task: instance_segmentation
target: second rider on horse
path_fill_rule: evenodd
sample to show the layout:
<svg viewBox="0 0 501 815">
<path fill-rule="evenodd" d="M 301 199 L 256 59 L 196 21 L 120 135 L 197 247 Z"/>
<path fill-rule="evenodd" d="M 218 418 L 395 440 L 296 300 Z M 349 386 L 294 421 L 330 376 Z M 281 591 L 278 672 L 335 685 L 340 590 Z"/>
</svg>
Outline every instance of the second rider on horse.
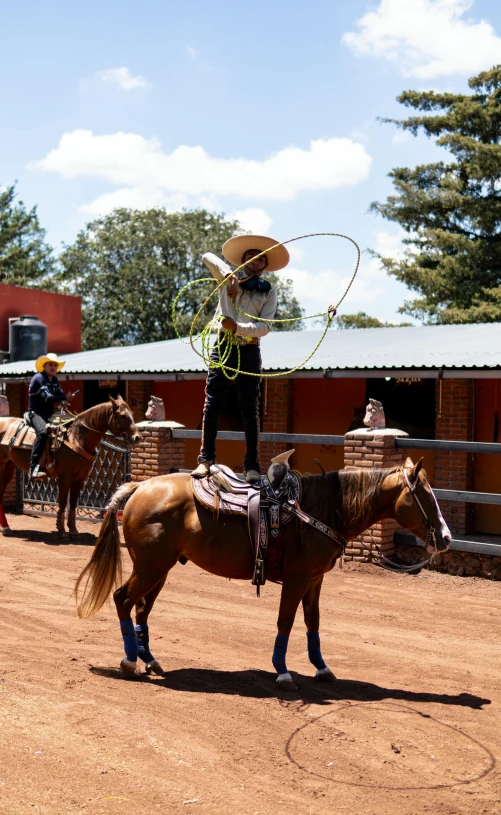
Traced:
<svg viewBox="0 0 501 815">
<path fill-rule="evenodd" d="M 46 472 L 39 467 L 47 437 L 47 423 L 54 412 L 55 403 L 67 404 L 73 400 L 75 394 L 71 393 L 65 394 L 61 387 L 56 374 L 64 367 L 65 361 L 58 359 L 56 354 L 50 353 L 40 356 L 36 361 L 35 366 L 38 373 L 33 376 L 29 388 L 29 416 L 30 422 L 36 433 L 36 438 L 33 445 L 30 466 L 30 476 L 40 478 L 45 477 Z"/>
<path fill-rule="evenodd" d="M 219 318 L 216 330 L 224 329 L 231 332 L 231 349 L 225 364 L 230 368 L 237 369 L 240 357 L 240 371 L 234 380 L 229 380 L 220 366 L 219 352 L 217 344 L 212 348 L 211 361 L 216 366 L 209 369 L 206 386 L 202 428 L 202 439 L 197 468 L 192 473 L 193 477 L 202 478 L 208 475 L 216 456 L 216 438 L 219 418 L 226 395 L 233 381 L 236 385 L 240 412 L 243 420 L 246 444 L 244 467 L 247 483 L 260 481 L 259 442 L 259 390 L 261 367 L 260 338 L 266 336 L 272 328 L 269 321 L 274 318 L 277 307 L 277 294 L 275 288 L 267 281 L 260 279 L 263 272 L 273 272 L 284 268 L 289 263 L 289 254 L 283 246 L 279 245 L 267 254 L 260 254 L 275 247 L 278 242 L 268 237 L 252 235 L 240 235 L 232 238 L 225 243 L 222 250 L 224 257 L 236 267 L 249 261 L 244 268 L 233 275 L 231 268 L 215 254 L 207 253 L 201 258 L 218 282 L 228 277 L 228 283 L 219 289 L 219 301 L 214 318 Z M 224 344 L 220 350 L 224 355 L 226 351 Z M 253 317 L 262 318 L 254 322 Z"/>
</svg>

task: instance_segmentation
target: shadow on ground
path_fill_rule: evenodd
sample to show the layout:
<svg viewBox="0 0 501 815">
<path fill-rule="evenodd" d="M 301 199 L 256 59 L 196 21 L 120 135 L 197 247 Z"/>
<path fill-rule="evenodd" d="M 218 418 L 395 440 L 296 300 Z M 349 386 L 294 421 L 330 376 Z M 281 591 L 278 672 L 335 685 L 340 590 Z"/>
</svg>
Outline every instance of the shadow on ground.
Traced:
<svg viewBox="0 0 501 815">
<path fill-rule="evenodd" d="M 67 544 L 86 546 L 93 546 L 98 536 L 90 533 L 80 533 L 78 537 L 74 538 L 68 537 L 64 538 L 60 538 L 57 531 L 49 532 L 28 529 L 26 530 L 11 530 L 8 536 L 2 536 L 0 540 L 7 539 L 21 539 L 25 541 L 41 543 L 52 546 L 69 545 Z"/>
<path fill-rule="evenodd" d="M 387 700 L 402 700 L 415 703 L 431 703 L 467 707 L 478 710 L 491 703 L 489 699 L 466 693 L 454 695 L 406 690 L 383 687 L 376 684 L 346 679 L 338 679 L 330 683 L 320 682 L 312 677 L 290 672 L 298 687 L 296 691 L 280 691 L 276 686 L 275 673 L 253 670 L 231 672 L 208 669 L 187 668 L 165 672 L 164 677 L 151 677 L 142 672 L 133 680 L 176 691 L 212 694 L 224 694 L 255 698 L 266 698 L 277 697 L 317 704 L 328 704 L 333 701 L 350 701 L 369 702 Z M 91 667 L 90 671 L 95 675 L 127 681 L 118 669 Z"/>
</svg>

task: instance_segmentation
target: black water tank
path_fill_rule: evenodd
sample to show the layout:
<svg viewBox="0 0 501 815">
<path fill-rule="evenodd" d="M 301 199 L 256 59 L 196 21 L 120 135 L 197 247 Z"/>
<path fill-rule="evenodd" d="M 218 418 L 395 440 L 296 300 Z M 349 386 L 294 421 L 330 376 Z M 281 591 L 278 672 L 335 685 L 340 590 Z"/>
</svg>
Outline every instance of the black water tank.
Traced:
<svg viewBox="0 0 501 815">
<path fill-rule="evenodd" d="M 42 355 L 47 353 L 47 344 L 48 330 L 46 325 L 39 320 L 37 316 L 31 315 L 23 315 L 9 324 L 9 339 L 10 361 L 13 362 L 25 360 L 35 359 Z"/>
</svg>

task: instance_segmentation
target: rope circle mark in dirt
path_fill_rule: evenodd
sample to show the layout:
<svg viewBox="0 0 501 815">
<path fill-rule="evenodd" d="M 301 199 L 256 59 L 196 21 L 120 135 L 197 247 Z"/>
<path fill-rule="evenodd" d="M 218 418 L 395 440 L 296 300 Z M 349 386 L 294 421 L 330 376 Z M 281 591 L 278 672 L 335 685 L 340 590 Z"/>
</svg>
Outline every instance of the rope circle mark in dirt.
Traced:
<svg viewBox="0 0 501 815">
<path fill-rule="evenodd" d="M 346 297 L 354 281 L 359 269 L 361 254 L 359 246 L 354 239 L 341 233 L 319 232 L 298 236 L 276 244 L 243 263 L 234 270 L 233 275 L 260 257 L 281 246 L 307 238 L 324 236 L 341 238 L 349 241 L 356 247 L 357 258 L 354 270 L 345 291 L 337 303 L 328 307 L 326 311 L 306 316 L 286 318 L 262 318 L 247 314 L 235 305 L 235 310 L 240 314 L 254 321 L 273 323 L 288 323 L 322 317 L 326 317 L 325 327 L 319 340 L 309 356 L 295 367 L 287 371 L 272 373 L 253 373 L 240 370 L 240 345 L 234 342 L 233 331 L 223 329 L 221 324 L 223 317 L 212 318 L 196 337 L 195 325 L 210 301 L 228 281 L 227 277 L 223 278 L 205 300 L 192 321 L 189 334 L 189 343 L 196 354 L 201 357 L 208 368 L 220 368 L 228 379 L 233 380 L 240 374 L 262 378 L 272 378 L 291 375 L 304 366 L 314 355 L 322 343 L 339 307 Z M 184 292 L 192 286 L 213 281 L 212 277 L 191 281 L 180 290 L 174 301 L 172 308 L 172 320 L 177 337 L 184 343 L 177 326 L 176 311 L 178 303 Z M 218 350 L 218 361 L 211 360 L 212 342 L 215 326 L 221 326 L 216 335 L 216 346 Z M 227 364 L 233 345 L 237 347 L 237 367 L 233 368 Z M 194 343 L 199 339 L 201 340 L 201 352 L 196 348 Z"/>
</svg>

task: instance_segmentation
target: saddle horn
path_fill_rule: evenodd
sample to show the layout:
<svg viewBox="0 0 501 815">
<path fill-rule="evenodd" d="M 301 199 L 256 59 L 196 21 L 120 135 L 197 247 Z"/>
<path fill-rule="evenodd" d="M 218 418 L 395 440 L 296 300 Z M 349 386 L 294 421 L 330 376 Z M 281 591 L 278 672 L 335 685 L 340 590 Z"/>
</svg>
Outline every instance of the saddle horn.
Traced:
<svg viewBox="0 0 501 815">
<path fill-rule="evenodd" d="M 290 456 L 295 452 L 295 448 L 275 456 L 271 459 L 271 463 L 267 473 L 269 481 L 274 490 L 276 489 L 290 469 L 289 460 Z"/>
</svg>

